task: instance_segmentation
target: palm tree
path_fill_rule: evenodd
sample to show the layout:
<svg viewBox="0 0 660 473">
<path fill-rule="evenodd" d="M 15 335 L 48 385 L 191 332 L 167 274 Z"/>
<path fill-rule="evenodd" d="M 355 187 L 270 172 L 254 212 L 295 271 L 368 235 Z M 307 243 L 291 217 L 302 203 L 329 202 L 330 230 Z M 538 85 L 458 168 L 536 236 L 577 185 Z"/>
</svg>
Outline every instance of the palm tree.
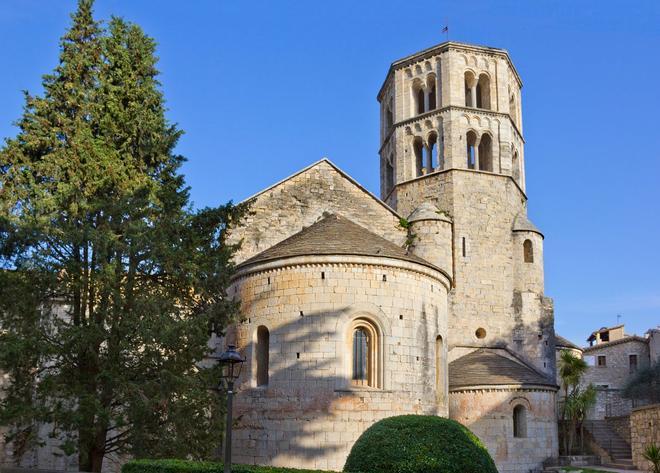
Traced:
<svg viewBox="0 0 660 473">
<path fill-rule="evenodd" d="M 572 446 L 572 434 L 571 439 L 570 443 L 566 419 L 569 409 L 573 412 L 573 406 L 571 406 L 571 396 L 579 388 L 580 380 L 588 368 L 587 363 L 580 357 L 568 350 L 563 350 L 560 355 L 559 366 L 559 375 L 561 379 L 561 384 L 564 391 L 564 397 L 562 405 L 562 423 L 564 442 L 564 455 L 570 455 L 570 449 Z"/>
<path fill-rule="evenodd" d="M 654 444 L 649 444 L 646 448 L 644 452 L 642 453 L 643 457 L 651 463 L 651 467 L 650 472 L 653 473 L 660 473 L 660 447 Z"/>
</svg>

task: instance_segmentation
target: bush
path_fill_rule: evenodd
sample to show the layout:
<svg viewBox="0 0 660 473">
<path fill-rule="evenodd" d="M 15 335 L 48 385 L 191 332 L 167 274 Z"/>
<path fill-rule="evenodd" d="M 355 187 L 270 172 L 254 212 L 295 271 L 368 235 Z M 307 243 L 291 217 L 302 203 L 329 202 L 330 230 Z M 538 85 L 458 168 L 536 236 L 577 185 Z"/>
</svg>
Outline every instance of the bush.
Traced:
<svg viewBox="0 0 660 473">
<path fill-rule="evenodd" d="M 223 463 L 180 460 L 133 460 L 123 465 L 122 469 L 122 473 L 223 473 Z M 319 470 L 305 470 L 297 469 L 247 465 L 232 465 L 232 473 L 323 473 Z"/>
<path fill-rule="evenodd" d="M 344 472 L 395 473 L 498 473 L 495 465 L 488 452 L 475 435 L 456 421 L 435 416 L 406 415 L 388 418 L 378 422 L 364 432 L 353 446 L 344 468 Z"/>
</svg>

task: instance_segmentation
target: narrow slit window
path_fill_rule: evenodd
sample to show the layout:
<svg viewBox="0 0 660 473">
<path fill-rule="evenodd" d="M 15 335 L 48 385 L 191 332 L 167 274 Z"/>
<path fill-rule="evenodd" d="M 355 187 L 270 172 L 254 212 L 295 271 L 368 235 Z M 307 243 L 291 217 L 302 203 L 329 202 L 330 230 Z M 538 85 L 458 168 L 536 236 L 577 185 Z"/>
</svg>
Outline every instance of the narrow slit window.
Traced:
<svg viewBox="0 0 660 473">
<path fill-rule="evenodd" d="M 533 244 L 531 240 L 527 239 L 528 240 L 525 240 L 523 244 L 524 260 L 525 263 L 533 263 L 534 261 L 534 255 Z"/>
<path fill-rule="evenodd" d="M 257 345 L 256 350 L 257 372 L 257 386 L 264 386 L 268 385 L 269 377 L 269 330 L 264 326 L 259 326 L 257 330 Z"/>
</svg>

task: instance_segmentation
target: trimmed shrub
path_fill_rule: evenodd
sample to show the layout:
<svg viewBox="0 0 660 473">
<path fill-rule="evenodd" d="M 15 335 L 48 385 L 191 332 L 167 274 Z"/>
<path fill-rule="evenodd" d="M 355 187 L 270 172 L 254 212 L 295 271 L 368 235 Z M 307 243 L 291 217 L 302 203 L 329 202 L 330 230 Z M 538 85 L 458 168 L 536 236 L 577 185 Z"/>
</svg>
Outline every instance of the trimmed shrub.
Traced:
<svg viewBox="0 0 660 473">
<path fill-rule="evenodd" d="M 476 436 L 465 427 L 456 421 L 435 416 L 406 415 L 387 418 L 376 423 L 364 432 L 353 446 L 344 468 L 344 472 L 395 473 L 497 473 L 496 467 L 488 452 Z"/>
<path fill-rule="evenodd" d="M 133 460 L 123 465 L 122 469 L 122 473 L 223 473 L 223 463 L 180 460 L 142 460 Z M 319 470 L 307 470 L 288 468 L 246 465 L 232 465 L 232 473 L 323 473 Z"/>
</svg>

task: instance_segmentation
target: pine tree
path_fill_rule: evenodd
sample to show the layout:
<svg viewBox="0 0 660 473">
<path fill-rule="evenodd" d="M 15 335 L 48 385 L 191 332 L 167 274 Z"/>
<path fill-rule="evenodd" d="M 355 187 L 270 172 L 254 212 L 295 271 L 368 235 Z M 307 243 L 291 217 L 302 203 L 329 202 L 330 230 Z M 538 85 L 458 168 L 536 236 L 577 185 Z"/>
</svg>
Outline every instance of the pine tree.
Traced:
<svg viewBox="0 0 660 473">
<path fill-rule="evenodd" d="M 244 209 L 230 205 L 193 212 L 180 168 L 185 159 L 174 152 L 182 131 L 167 121 L 156 66 L 155 43 L 137 26 L 113 17 L 106 30 L 92 18 L 92 0 L 80 0 L 71 28 L 62 39 L 60 61 L 53 74 L 44 76 L 42 97 L 28 95 L 17 138 L 9 140 L 0 153 L 0 282 L 0 369 L 10 376 L 0 407 L 0 424 L 10 426 L 9 437 L 17 456 L 36 444 L 38 426 L 47 423 L 66 454 L 77 452 L 81 471 L 101 471 L 104 457 L 113 452 L 156 457 L 208 457 L 218 444 L 219 399 L 209 388 L 217 381 L 212 370 L 198 366 L 208 351 L 208 326 L 226 326 L 238 309 L 225 293 L 233 270 L 231 258 L 235 248 L 224 243 L 227 227 Z"/>
</svg>

